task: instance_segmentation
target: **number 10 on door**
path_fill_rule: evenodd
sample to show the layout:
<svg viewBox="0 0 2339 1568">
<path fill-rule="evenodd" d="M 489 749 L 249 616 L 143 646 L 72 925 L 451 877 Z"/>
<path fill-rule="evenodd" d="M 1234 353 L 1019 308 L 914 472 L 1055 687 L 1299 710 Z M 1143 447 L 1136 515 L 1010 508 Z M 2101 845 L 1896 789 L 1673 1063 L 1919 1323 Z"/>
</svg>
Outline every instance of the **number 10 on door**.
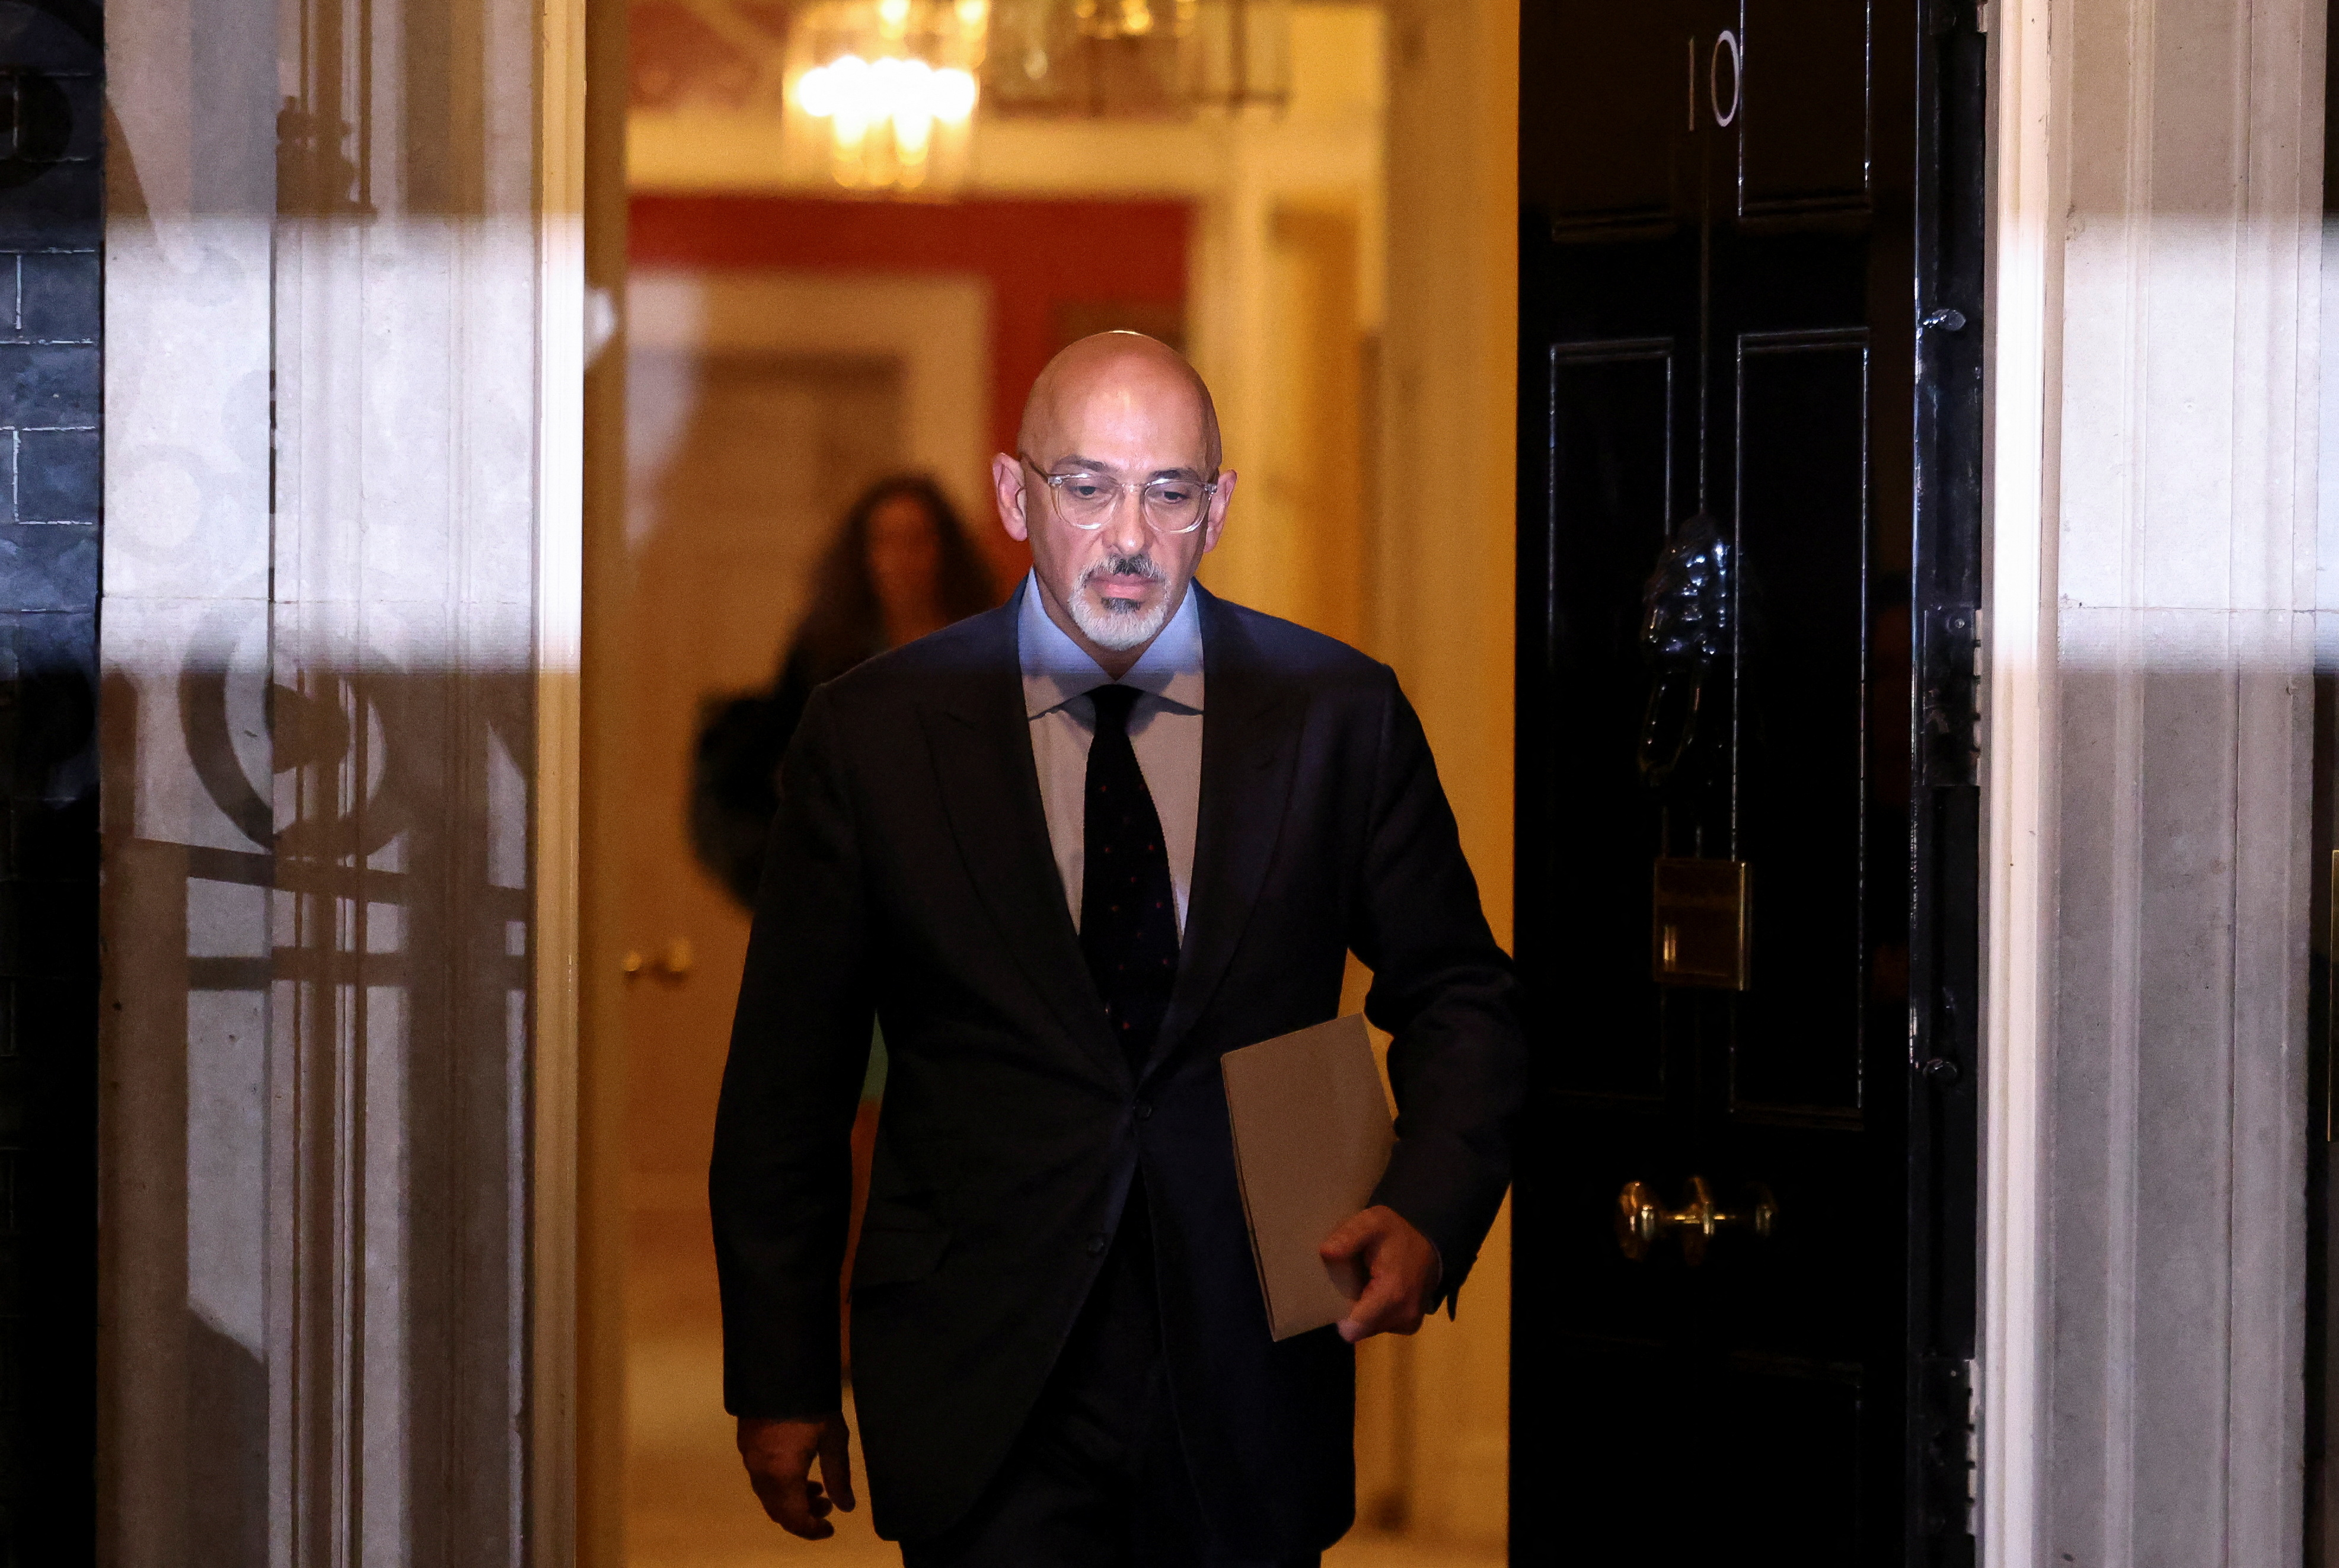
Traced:
<svg viewBox="0 0 2339 1568">
<path fill-rule="evenodd" d="M 1722 31 L 1705 55 L 1702 73 L 1699 40 L 1694 35 L 1686 40 L 1687 130 L 1693 133 L 1699 128 L 1701 85 L 1713 124 L 1723 129 L 1733 124 L 1742 102 L 1742 53 L 1740 40 L 1733 29 Z M 1725 101 L 1725 56 L 1727 64 Z"/>
</svg>

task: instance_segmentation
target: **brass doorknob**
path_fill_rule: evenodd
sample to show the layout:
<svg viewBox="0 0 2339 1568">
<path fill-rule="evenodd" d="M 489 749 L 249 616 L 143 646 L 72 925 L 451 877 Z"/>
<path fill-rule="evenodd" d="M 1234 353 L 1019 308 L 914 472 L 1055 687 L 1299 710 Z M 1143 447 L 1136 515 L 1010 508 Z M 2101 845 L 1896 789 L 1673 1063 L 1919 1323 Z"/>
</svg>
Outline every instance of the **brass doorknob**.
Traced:
<svg viewBox="0 0 2339 1568">
<path fill-rule="evenodd" d="M 678 982 L 689 974 L 695 966 L 695 952 L 688 938 L 677 936 L 670 940 L 654 954 L 646 956 L 637 950 L 627 952 L 620 960 L 620 969 L 630 981 L 646 971 L 670 983 Z"/>
<path fill-rule="evenodd" d="M 1767 1187 L 1756 1184 L 1752 1211 L 1737 1214 L 1725 1212 L 1714 1202 L 1709 1183 L 1701 1175 L 1690 1178 L 1688 1199 L 1679 1210 L 1667 1210 L 1658 1200 L 1653 1187 L 1638 1180 L 1628 1181 L 1619 1193 L 1614 1224 L 1620 1249 L 1628 1259 L 1642 1261 L 1668 1231 L 1679 1237 L 1685 1263 L 1693 1267 L 1702 1263 L 1708 1244 L 1723 1227 L 1745 1227 L 1762 1238 L 1772 1235 L 1778 1208 Z"/>
</svg>

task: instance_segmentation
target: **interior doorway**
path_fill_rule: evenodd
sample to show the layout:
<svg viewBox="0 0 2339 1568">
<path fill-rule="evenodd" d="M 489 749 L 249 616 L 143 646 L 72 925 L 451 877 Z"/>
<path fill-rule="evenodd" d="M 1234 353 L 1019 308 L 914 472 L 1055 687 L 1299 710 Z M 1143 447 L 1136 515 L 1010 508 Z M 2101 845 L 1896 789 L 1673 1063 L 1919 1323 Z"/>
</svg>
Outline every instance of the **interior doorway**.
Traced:
<svg viewBox="0 0 2339 1568">
<path fill-rule="evenodd" d="M 596 958 L 629 978 L 598 986 L 597 1039 L 623 1045 L 625 1196 L 587 1221 L 623 1261 L 625 1326 L 601 1355 L 623 1372 L 588 1394 L 587 1469 L 623 1496 L 586 1543 L 597 1562 L 671 1567 L 775 1558 L 894 1560 L 854 1519 L 841 1542 L 798 1543 L 765 1523 L 743 1484 L 718 1396 L 703 1165 L 745 922 L 691 857 L 684 820 L 692 742 L 706 704 L 764 686 L 807 601 L 804 567 L 828 539 L 858 475 L 897 468 L 931 472 L 985 537 L 1002 591 L 1025 563 L 987 518 L 982 467 L 1012 440 L 1024 386 L 1056 347 L 1086 331 L 1127 325 L 1180 345 L 1210 379 L 1246 487 L 1245 531 L 1203 573 L 1218 592 L 1337 635 L 1396 664 L 1433 735 L 1499 935 L 1508 927 L 1508 625 L 1480 614 L 1458 628 L 1445 602 L 1502 603 L 1509 597 L 1508 422 L 1471 414 L 1479 399 L 1508 407 L 1512 10 L 1496 0 L 1417 6 L 1327 1 L 1291 5 L 1292 95 L 1280 113 L 1051 122 L 1003 118 L 977 127 L 972 181 L 949 202 L 844 198 L 756 162 L 772 129 L 688 82 L 701 8 L 635 0 L 636 63 L 661 74 L 633 108 L 627 418 L 633 448 L 625 528 L 606 531 L 600 623 L 622 647 L 624 713 L 605 712 L 596 774 L 622 804 L 601 818 Z M 1473 1568 L 1502 1560 L 1506 1509 L 1507 1228 L 1497 1228 L 1460 1320 L 1367 1347 L 1359 1366 L 1359 1500 L 1367 1528 L 1334 1561 Z M 1500 112 L 1467 123 L 1466 150 L 1413 136 L 1400 173 L 1384 166 L 1391 98 L 1453 139 L 1452 82 L 1466 75 Z M 1423 305 L 1382 332 L 1392 289 L 1422 291 Z M 1456 330 L 1445 316 L 1472 300 L 1501 318 Z M 754 440 L 760 423 L 811 419 L 787 440 Z M 1400 196 L 1417 222 L 1400 232 L 1388 216 Z"/>
</svg>

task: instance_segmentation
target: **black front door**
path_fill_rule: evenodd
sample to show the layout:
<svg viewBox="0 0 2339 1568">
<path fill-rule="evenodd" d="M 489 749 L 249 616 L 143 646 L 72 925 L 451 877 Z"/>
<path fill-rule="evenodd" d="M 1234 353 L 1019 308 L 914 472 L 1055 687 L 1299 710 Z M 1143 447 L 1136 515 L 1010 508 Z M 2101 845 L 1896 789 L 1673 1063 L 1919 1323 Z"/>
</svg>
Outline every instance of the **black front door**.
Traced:
<svg viewBox="0 0 2339 1568">
<path fill-rule="evenodd" d="M 1981 41 L 1971 0 L 1655 0 L 1637 6 L 1528 0 L 1523 24 L 1518 951 L 1537 1006 L 1538 1063 L 1516 1200 L 1512 1560 L 1517 1563 L 1959 1563 L 1970 1561 L 1966 1391 L 1972 1331 L 1978 784 L 1972 689 L 1979 594 Z"/>
</svg>

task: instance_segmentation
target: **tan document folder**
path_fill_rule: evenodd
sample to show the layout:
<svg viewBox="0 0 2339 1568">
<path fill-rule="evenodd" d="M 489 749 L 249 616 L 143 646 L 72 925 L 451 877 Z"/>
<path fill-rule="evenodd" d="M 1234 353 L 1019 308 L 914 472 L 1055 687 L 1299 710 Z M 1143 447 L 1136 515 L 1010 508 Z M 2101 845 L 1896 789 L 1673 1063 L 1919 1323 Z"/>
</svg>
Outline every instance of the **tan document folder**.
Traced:
<svg viewBox="0 0 2339 1568">
<path fill-rule="evenodd" d="M 1336 1228 L 1366 1207 L 1396 1144 L 1391 1114 L 1362 1016 L 1352 1015 L 1229 1052 L 1221 1058 L 1238 1173 L 1272 1336 L 1278 1341 L 1342 1319 L 1362 1280 L 1336 1283 L 1318 1249 Z"/>
</svg>

